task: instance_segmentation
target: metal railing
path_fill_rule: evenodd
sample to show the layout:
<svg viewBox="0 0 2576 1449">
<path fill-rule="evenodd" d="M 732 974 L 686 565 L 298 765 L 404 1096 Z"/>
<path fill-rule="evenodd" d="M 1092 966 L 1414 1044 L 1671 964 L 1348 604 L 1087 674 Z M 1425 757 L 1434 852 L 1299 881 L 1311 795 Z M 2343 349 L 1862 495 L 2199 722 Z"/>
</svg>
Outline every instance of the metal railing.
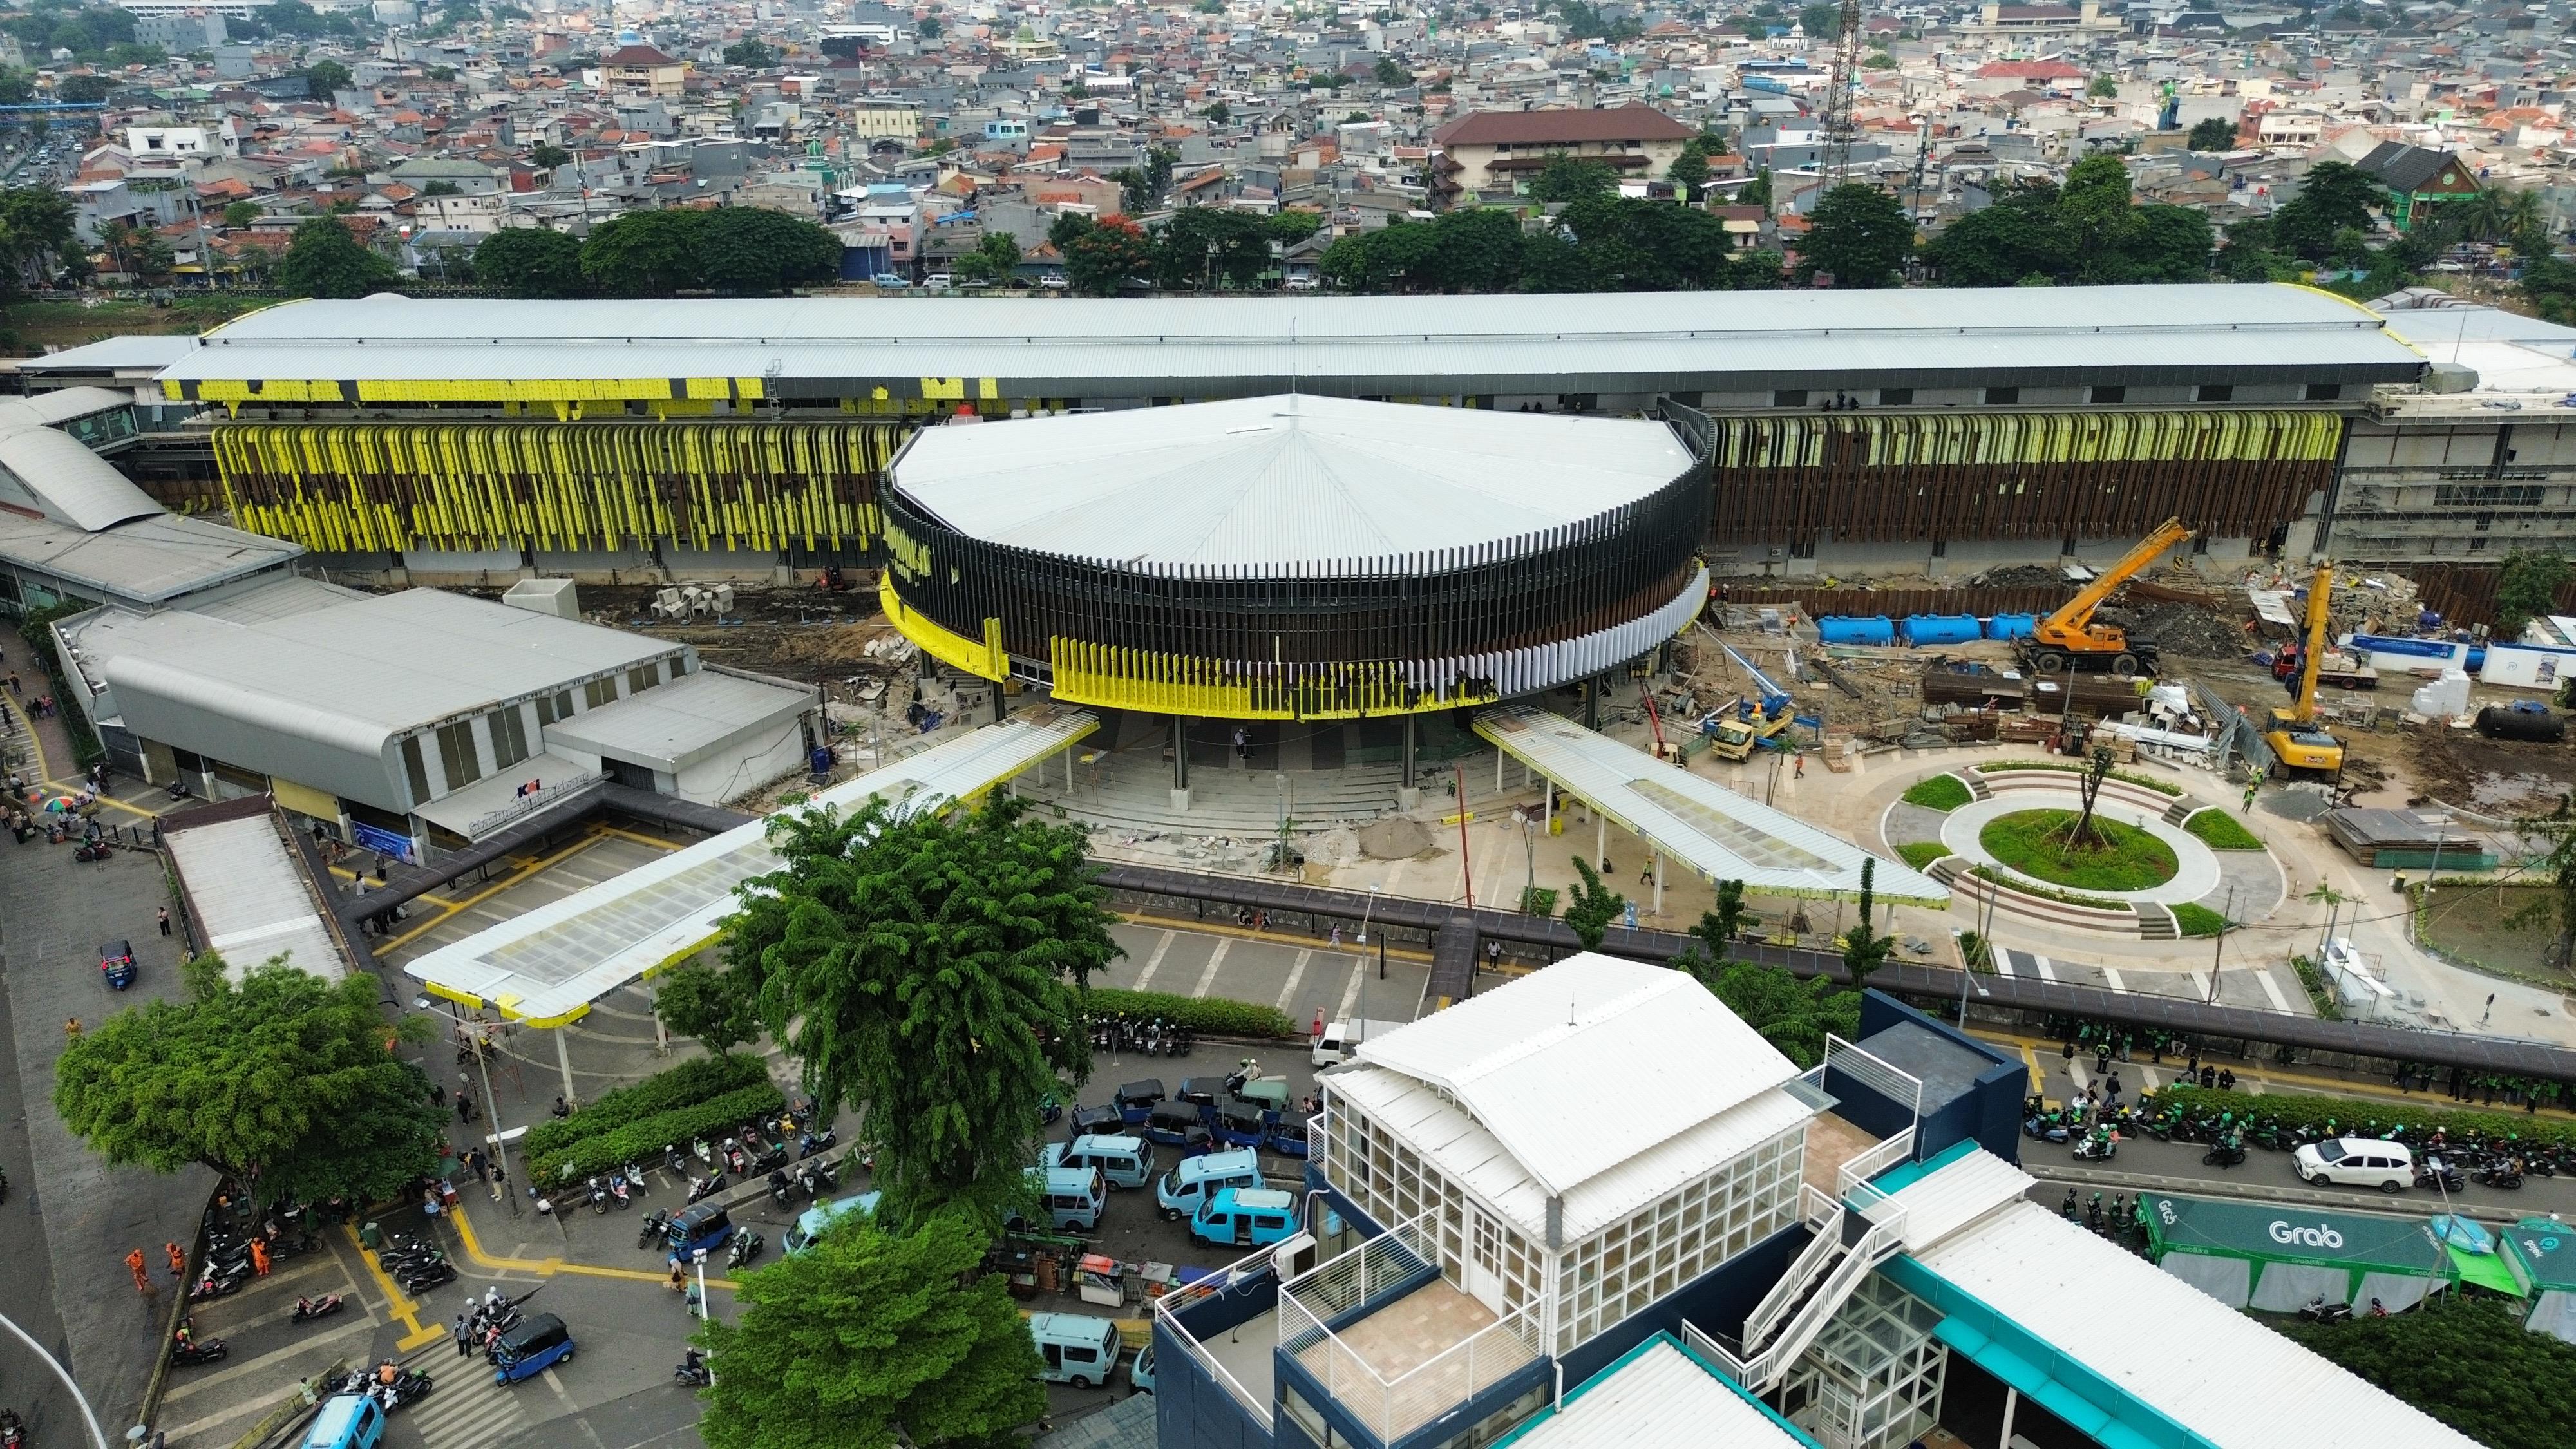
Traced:
<svg viewBox="0 0 2576 1449">
<path fill-rule="evenodd" d="M 1225 1269 L 1168 1292 L 1153 1302 L 1154 1317 L 1183 1347 L 1188 1355 L 1265 1427 L 1272 1422 L 1271 1404 L 1251 1393 L 1182 1322 L 1178 1314 L 1192 1306 L 1219 1298 L 1227 1291 L 1276 1274 L 1272 1248 L 1263 1248 L 1228 1265 Z"/>
<path fill-rule="evenodd" d="M 1800 1217 L 1815 1235 L 1765 1296 L 1746 1317 L 1742 1340 L 1749 1345 L 1764 1343 L 1781 1317 L 1790 1311 L 1807 1285 L 1822 1275 L 1840 1252 L 1845 1209 L 1841 1203 L 1809 1186 L 1801 1185 Z"/>
<path fill-rule="evenodd" d="M 585 773 L 542 785 L 537 789 L 518 796 L 509 804 L 475 819 L 466 832 L 468 840 L 478 840 L 532 813 L 600 784 L 604 777 L 595 773 Z"/>
<path fill-rule="evenodd" d="M 1914 1127 L 1909 1127 L 1844 1161 L 1837 1173 L 1837 1194 L 1848 1198 L 1856 1185 L 1865 1184 L 1887 1169 L 1910 1158 L 1914 1148 L 1916 1133 Z"/>
<path fill-rule="evenodd" d="M 1320 1321 L 1328 1321 L 1420 1284 L 1425 1274 L 1437 1274 L 1440 1259 L 1429 1214 L 1422 1214 L 1354 1246 L 1281 1285 L 1282 1300 L 1294 1298 L 1308 1315 Z"/>
<path fill-rule="evenodd" d="M 1412 1368 L 1390 1378 L 1297 1300 L 1283 1293 L 1280 1302 L 1280 1346 L 1317 1379 L 1330 1397 L 1387 1444 L 1487 1389 L 1541 1357 L 1539 1322 L 1534 1307 L 1515 1310 Z"/>
</svg>

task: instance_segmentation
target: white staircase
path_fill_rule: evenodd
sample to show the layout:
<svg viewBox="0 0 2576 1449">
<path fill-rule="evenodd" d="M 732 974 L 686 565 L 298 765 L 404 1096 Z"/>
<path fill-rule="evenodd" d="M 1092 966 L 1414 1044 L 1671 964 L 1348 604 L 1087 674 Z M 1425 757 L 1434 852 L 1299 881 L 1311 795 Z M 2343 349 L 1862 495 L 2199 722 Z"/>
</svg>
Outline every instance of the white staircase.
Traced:
<svg viewBox="0 0 2576 1449">
<path fill-rule="evenodd" d="M 1881 1194 L 1864 1217 L 1869 1226 L 1853 1242 L 1844 1241 L 1859 1221 L 1842 1204 L 1809 1187 L 1802 1189 L 1802 1217 L 1816 1235 L 1746 1320 L 1738 1352 L 1727 1348 L 1693 1324 L 1684 1323 L 1684 1337 L 1748 1391 L 1761 1395 L 1778 1383 L 1874 1269 L 1904 1250 L 1904 1213 Z"/>
</svg>

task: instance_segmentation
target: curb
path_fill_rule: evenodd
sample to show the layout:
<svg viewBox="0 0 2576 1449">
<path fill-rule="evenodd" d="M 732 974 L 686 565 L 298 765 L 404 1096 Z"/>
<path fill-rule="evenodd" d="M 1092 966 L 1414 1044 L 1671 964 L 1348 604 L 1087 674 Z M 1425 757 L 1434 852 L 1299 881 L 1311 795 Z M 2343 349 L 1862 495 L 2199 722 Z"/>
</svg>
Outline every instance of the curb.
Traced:
<svg viewBox="0 0 2576 1449">
<path fill-rule="evenodd" d="M 2435 1212 L 2396 1214 L 2378 1206 L 2357 1204 L 2351 1196 L 2300 1187 L 2283 1187 L 2207 1179 L 2180 1178 L 2144 1173 L 2129 1173 L 2055 1164 L 2035 1168 L 2026 1162 L 2022 1169 L 2039 1181 L 2077 1186 L 2159 1192 L 2179 1196 L 2221 1197 L 2325 1208 L 2340 1212 L 2409 1218 L 2436 1216 Z M 2453 1214 L 2510 1228 L 2522 1215 L 2504 1209 L 2452 1201 L 2446 1209 Z M 2401 1195 L 2394 1201 L 2415 1202 L 2412 1197 Z"/>
</svg>

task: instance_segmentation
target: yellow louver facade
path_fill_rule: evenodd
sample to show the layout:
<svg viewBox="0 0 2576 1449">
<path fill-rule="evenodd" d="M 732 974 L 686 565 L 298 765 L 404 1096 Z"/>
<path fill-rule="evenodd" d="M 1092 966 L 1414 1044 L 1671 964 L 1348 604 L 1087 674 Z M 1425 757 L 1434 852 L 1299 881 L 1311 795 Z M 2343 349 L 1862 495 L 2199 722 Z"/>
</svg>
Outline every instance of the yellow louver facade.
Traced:
<svg viewBox="0 0 2576 1449">
<path fill-rule="evenodd" d="M 1415 687 L 1404 664 L 1385 661 L 1284 666 L 1273 673 L 1258 673 L 1224 661 L 1095 644 L 1059 636 L 1050 640 L 1052 697 L 1064 702 L 1165 714 L 1236 719 L 1319 720 L 1397 715 L 1495 703 L 1499 693 L 1455 688 L 1442 695 Z"/>
<path fill-rule="evenodd" d="M 622 549 L 664 544 L 698 550 L 860 549 L 880 533 L 875 485 L 904 432 L 897 424 L 862 422 L 525 422 L 429 423 L 229 423 L 214 429 L 213 445 L 227 500 L 238 526 L 322 551 Z"/>
</svg>

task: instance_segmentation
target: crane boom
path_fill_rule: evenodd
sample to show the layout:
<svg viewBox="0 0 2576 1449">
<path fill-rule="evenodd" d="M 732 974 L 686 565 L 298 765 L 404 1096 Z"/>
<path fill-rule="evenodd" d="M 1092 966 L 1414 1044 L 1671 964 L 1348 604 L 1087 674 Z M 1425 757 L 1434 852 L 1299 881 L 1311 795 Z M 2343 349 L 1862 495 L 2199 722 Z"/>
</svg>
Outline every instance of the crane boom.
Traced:
<svg viewBox="0 0 2576 1449">
<path fill-rule="evenodd" d="M 2320 563 L 2312 580 L 2307 607 L 2305 643 L 2305 657 L 2302 662 L 2300 684 L 2293 709 L 2293 717 L 2301 724 L 2312 722 L 2317 716 L 2317 689 L 2329 619 L 2328 603 L 2334 567 L 2329 563 Z"/>
<path fill-rule="evenodd" d="M 1746 657 L 1731 645 L 1721 644 L 1722 649 L 1747 675 L 1761 696 L 1760 709 L 1765 718 L 1773 717 L 1793 703 L 1792 696 L 1776 684 Z"/>
<path fill-rule="evenodd" d="M 2093 623 L 2094 612 L 2121 585 L 2153 563 L 2168 550 L 2194 535 L 2178 518 L 2169 518 L 2113 565 L 2104 570 L 2072 598 L 2038 622 L 2024 652 L 2036 669 L 2047 674 L 2072 666 L 2080 668 L 2097 662 L 2106 663 L 2117 673 L 2134 673 L 2140 663 L 2153 664 L 2151 648 L 2133 646 L 2122 628 Z"/>
</svg>

